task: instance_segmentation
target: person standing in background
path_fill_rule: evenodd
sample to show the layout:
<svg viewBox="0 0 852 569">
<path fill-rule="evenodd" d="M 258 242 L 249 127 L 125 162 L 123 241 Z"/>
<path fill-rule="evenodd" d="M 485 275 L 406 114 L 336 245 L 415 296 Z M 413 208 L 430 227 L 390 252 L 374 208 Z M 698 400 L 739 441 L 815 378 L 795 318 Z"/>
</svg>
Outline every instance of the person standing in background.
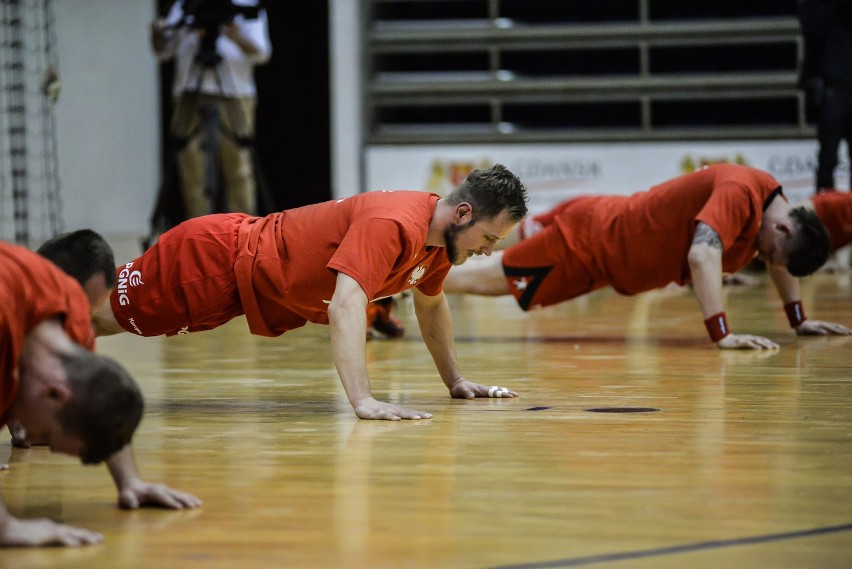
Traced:
<svg viewBox="0 0 852 569">
<path fill-rule="evenodd" d="M 838 162 L 838 151 L 841 140 L 846 140 L 848 155 L 852 164 L 852 0 L 804 0 L 800 6 L 800 20 L 805 43 L 806 54 L 802 72 L 802 82 L 808 98 L 816 113 L 817 131 L 819 146 L 816 192 L 827 191 L 835 187 L 834 171 Z"/>
<path fill-rule="evenodd" d="M 254 140 L 257 93 L 253 68 L 268 61 L 272 52 L 266 11 L 257 0 L 208 1 L 203 0 L 176 0 L 165 19 L 158 19 L 151 24 L 151 45 L 159 61 L 174 59 L 176 64 L 173 87 L 174 107 L 170 131 L 177 144 L 177 163 L 186 218 L 212 213 L 217 209 L 218 191 L 212 192 L 208 173 L 217 171 L 210 167 L 207 160 L 218 162 L 223 181 L 224 199 L 220 201 L 225 211 L 255 214 L 257 195 L 252 150 Z M 211 130 L 219 134 L 205 136 Z"/>
</svg>

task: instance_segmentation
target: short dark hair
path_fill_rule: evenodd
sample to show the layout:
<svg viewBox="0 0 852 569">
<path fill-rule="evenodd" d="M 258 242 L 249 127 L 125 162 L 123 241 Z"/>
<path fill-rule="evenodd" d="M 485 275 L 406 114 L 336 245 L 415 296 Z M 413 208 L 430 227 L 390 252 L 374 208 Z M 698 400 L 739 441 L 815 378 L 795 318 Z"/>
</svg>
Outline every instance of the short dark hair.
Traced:
<svg viewBox="0 0 852 569">
<path fill-rule="evenodd" d="M 83 286 L 94 275 L 100 272 L 104 273 L 107 288 L 115 287 L 116 277 L 115 271 L 116 267 L 112 249 L 103 237 L 91 229 L 83 229 L 53 237 L 38 248 L 37 252 L 51 261 L 66 273 L 74 278 Z"/>
<path fill-rule="evenodd" d="M 497 164 L 487 169 L 478 169 L 471 172 L 463 182 L 446 197 L 448 203 L 455 205 L 465 202 L 470 203 L 473 208 L 473 222 L 483 219 L 491 219 L 499 215 L 502 211 L 507 210 L 511 219 L 517 223 L 527 215 L 527 208 L 526 203 L 528 199 L 525 187 L 518 177 L 502 165 Z"/>
<path fill-rule="evenodd" d="M 796 235 L 787 252 L 788 261 L 787 269 L 790 274 L 797 277 L 806 276 L 816 271 L 827 261 L 830 251 L 830 240 L 827 230 L 815 212 L 802 206 L 791 210 L 789 214 L 797 228 Z"/>
<path fill-rule="evenodd" d="M 96 464 L 107 459 L 129 443 L 142 417 L 144 405 L 141 393 L 128 371 L 112 358 L 96 354 L 75 346 L 73 350 L 61 358 L 72 396 L 62 412 L 62 425 L 68 432 L 82 439 L 83 448 L 80 458 L 84 464 Z"/>
</svg>

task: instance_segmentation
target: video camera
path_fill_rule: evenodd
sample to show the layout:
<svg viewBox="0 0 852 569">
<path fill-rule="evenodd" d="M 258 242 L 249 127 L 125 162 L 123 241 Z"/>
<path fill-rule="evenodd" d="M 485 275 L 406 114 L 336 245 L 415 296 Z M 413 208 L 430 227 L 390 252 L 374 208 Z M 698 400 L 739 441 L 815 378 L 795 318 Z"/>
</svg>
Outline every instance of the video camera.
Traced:
<svg viewBox="0 0 852 569">
<path fill-rule="evenodd" d="M 257 19 L 261 5 L 250 6 L 236 5 L 230 0 L 189 0 L 184 3 L 182 24 L 192 28 L 203 29 L 216 35 L 220 26 L 230 22 L 238 15 L 242 15 L 246 19 Z"/>
<path fill-rule="evenodd" d="M 216 65 L 220 59 L 216 51 L 216 41 L 219 35 L 219 30 L 222 25 L 232 22 L 237 15 L 241 15 L 246 19 L 258 19 L 261 6 L 260 2 L 252 6 L 238 5 L 229 0 L 187 0 L 183 6 L 183 17 L 177 26 L 184 26 L 189 28 L 203 30 L 200 47 L 196 58 L 203 66 L 212 67 Z"/>
</svg>

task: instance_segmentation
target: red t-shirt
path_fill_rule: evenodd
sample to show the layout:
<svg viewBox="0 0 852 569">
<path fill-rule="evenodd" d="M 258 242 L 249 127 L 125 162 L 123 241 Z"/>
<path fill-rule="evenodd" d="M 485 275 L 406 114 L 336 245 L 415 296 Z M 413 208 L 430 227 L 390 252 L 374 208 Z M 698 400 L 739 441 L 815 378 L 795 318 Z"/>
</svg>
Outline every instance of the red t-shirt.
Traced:
<svg viewBox="0 0 852 569">
<path fill-rule="evenodd" d="M 238 288 L 250 329 L 255 334 L 276 335 L 291 327 L 294 314 L 309 321 L 322 324 L 328 324 L 327 308 L 335 289 L 337 272 L 342 272 L 358 282 L 370 301 L 401 292 L 414 286 L 427 295 L 439 294 L 450 265 L 444 247 L 426 247 L 427 235 L 439 196 L 419 191 L 377 191 L 285 211 L 262 218 L 247 218 L 241 226 L 235 270 Z"/>
<path fill-rule="evenodd" d="M 722 268 L 724 272 L 733 273 L 745 266 L 755 255 L 755 243 L 765 205 L 780 185 L 770 174 L 748 167 L 730 164 L 719 164 L 679 177 L 630 196 L 606 196 L 577 198 L 555 221 L 559 226 L 569 249 L 577 255 L 595 278 L 609 282 L 621 294 L 635 294 L 664 286 L 671 282 L 686 284 L 690 277 L 687 256 L 698 220 L 706 223 L 718 233 L 723 245 Z"/>
<path fill-rule="evenodd" d="M 838 191 L 819 192 L 811 199 L 816 213 L 828 230 L 831 242 L 831 252 L 839 249 L 852 242 L 852 192 Z"/>
<path fill-rule="evenodd" d="M 0 241 L 0 426 L 6 423 L 5 414 L 15 397 L 18 387 L 18 362 L 25 337 L 35 326 L 47 318 L 59 316 L 63 318 L 65 331 L 72 340 L 90 350 L 94 348 L 94 334 L 91 324 L 88 301 L 81 286 L 47 259 L 22 247 Z"/>
</svg>

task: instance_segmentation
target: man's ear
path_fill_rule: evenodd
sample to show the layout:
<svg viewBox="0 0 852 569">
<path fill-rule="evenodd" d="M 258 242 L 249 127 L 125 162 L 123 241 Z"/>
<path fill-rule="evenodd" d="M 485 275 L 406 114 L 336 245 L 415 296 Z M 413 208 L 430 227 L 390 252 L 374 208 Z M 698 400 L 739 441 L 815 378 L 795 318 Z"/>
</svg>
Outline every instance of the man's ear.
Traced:
<svg viewBox="0 0 852 569">
<path fill-rule="evenodd" d="M 793 236 L 793 229 L 791 223 L 784 221 L 786 222 L 776 222 L 775 227 L 784 237 L 788 239 Z"/>
<path fill-rule="evenodd" d="M 42 396 L 51 402 L 58 403 L 62 405 L 66 404 L 71 398 L 71 391 L 67 384 L 53 382 L 49 385 L 44 386 L 42 392 Z"/>
<path fill-rule="evenodd" d="M 467 224 L 472 220 L 473 216 L 472 206 L 467 202 L 462 202 L 456 206 L 453 218 L 454 223 L 459 224 Z"/>
</svg>

